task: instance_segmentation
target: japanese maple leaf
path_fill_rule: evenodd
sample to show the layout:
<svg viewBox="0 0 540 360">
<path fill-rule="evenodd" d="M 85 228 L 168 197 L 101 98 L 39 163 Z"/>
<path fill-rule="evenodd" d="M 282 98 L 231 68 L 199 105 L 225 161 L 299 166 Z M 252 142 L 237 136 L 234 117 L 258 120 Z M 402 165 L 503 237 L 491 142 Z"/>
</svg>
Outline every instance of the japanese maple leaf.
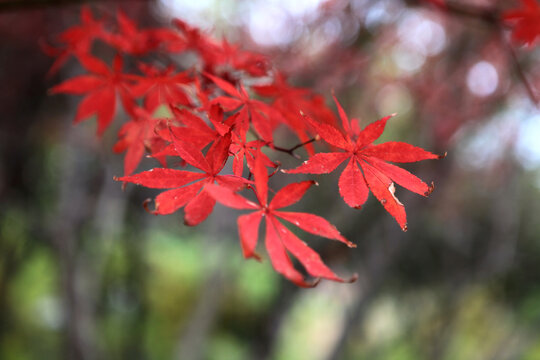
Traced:
<svg viewBox="0 0 540 360">
<path fill-rule="evenodd" d="M 301 142 L 306 142 L 310 140 L 308 133 L 312 130 L 309 122 L 305 121 L 304 117 L 299 116 L 299 112 L 302 111 L 311 117 L 330 124 L 335 124 L 335 117 L 325 104 L 321 96 L 314 95 L 309 89 L 294 87 L 288 84 L 286 78 L 283 74 L 278 72 L 274 76 L 272 84 L 253 86 L 253 90 L 260 95 L 275 98 L 272 106 L 282 114 L 286 124 L 296 133 Z M 306 149 L 311 156 L 315 153 L 312 144 L 307 144 Z"/>
<path fill-rule="evenodd" d="M 213 39 L 199 29 L 191 26 L 185 22 L 179 19 L 173 19 L 173 24 L 180 32 L 182 39 L 175 42 L 171 42 L 167 47 L 170 52 L 182 52 L 186 50 L 191 50 L 195 51 L 200 55 L 204 62 L 206 67 L 213 67 L 215 63 L 221 61 L 221 56 L 220 45 Z"/>
<path fill-rule="evenodd" d="M 233 132 L 232 135 L 232 143 L 229 151 L 234 155 L 233 162 L 233 171 L 235 175 L 242 176 L 244 168 L 244 157 L 246 161 L 249 171 L 253 171 L 256 155 L 263 146 L 267 145 L 267 143 L 261 140 L 246 141 L 241 139 L 242 137 Z M 268 167 L 272 167 L 276 168 L 278 165 L 272 162 L 264 153 L 259 153 L 263 160 L 264 165 Z"/>
<path fill-rule="evenodd" d="M 67 80 L 55 86 L 51 89 L 51 93 L 64 93 L 80 95 L 87 94 L 80 103 L 75 118 L 75 123 L 81 122 L 90 116 L 96 114 L 98 123 L 97 130 L 98 135 L 102 135 L 113 119 L 116 109 L 116 98 L 118 93 L 124 104 L 125 109 L 132 108 L 133 99 L 128 90 L 128 81 L 134 77 L 122 73 L 123 60 L 120 56 L 116 56 L 113 61 L 112 70 L 101 60 L 90 55 L 80 55 L 79 59 L 81 63 L 91 74 L 81 75 Z"/>
<path fill-rule="evenodd" d="M 119 33 L 107 33 L 103 36 L 103 40 L 120 51 L 131 55 L 138 56 L 144 55 L 153 50 L 168 42 L 178 41 L 178 35 L 172 30 L 162 28 L 148 29 L 140 30 L 136 23 L 123 12 L 119 10 L 117 13 L 117 20 L 119 29 Z"/>
<path fill-rule="evenodd" d="M 303 230 L 313 234 L 340 241 L 351 247 L 356 246 L 343 237 L 336 228 L 323 218 L 313 214 L 281 211 L 280 209 L 291 205 L 299 201 L 305 193 L 314 183 L 313 180 L 290 184 L 278 191 L 269 203 L 268 198 L 268 175 L 261 156 L 257 156 L 254 169 L 255 191 L 257 199 L 257 204 L 237 194 L 228 188 L 214 185 L 207 187 L 207 191 L 219 202 L 224 205 L 232 208 L 244 210 L 255 210 L 252 214 L 240 215 L 237 221 L 241 246 L 245 257 L 260 258 L 255 252 L 258 239 L 258 230 L 263 216 L 266 223 L 266 234 L 265 245 L 273 266 L 275 270 L 296 284 L 303 287 L 309 287 L 315 285 L 306 282 L 303 275 L 294 268 L 287 251 L 293 254 L 301 263 L 309 274 L 318 278 L 324 278 L 340 282 L 344 281 L 327 267 L 316 252 L 310 248 L 278 220 L 281 219 L 294 224 Z"/>
<path fill-rule="evenodd" d="M 132 92 L 135 97 L 145 96 L 145 107 L 151 110 L 155 110 L 159 105 L 164 104 L 171 108 L 176 105 L 183 105 L 190 106 L 191 102 L 186 94 L 186 90 L 182 87 L 192 82 L 190 75 L 186 72 L 175 73 L 175 68 L 171 66 L 164 70 L 160 70 L 154 66 L 141 63 L 139 67 L 145 76 L 138 79 L 138 83 L 131 88 Z"/>
<path fill-rule="evenodd" d="M 221 105 L 224 111 L 229 111 L 238 110 L 239 115 L 238 120 L 238 129 L 245 133 L 249 127 L 251 121 L 255 130 L 262 139 L 268 142 L 272 142 L 273 135 L 272 134 L 273 130 L 281 119 L 281 115 L 267 104 L 258 100 L 251 99 L 244 87 L 240 83 L 240 90 L 237 90 L 231 83 L 207 73 L 205 75 L 209 78 L 220 88 L 226 93 L 233 97 L 220 96 L 212 101 Z"/>
<path fill-rule="evenodd" d="M 225 164 L 229 155 L 229 148 L 231 141 L 230 132 L 227 136 L 221 137 L 213 143 L 205 156 L 197 149 L 187 142 L 183 142 L 171 136 L 178 155 L 187 163 L 202 171 L 198 172 L 183 170 L 157 168 L 134 175 L 117 178 L 115 180 L 133 183 L 151 188 L 162 189 L 172 189 L 159 194 L 155 199 L 155 209 L 152 213 L 163 215 L 173 213 L 184 206 L 184 222 L 190 226 L 194 226 L 205 220 L 213 210 L 216 201 L 207 192 L 207 186 L 216 182 L 221 185 L 237 190 L 245 186 L 248 180 L 232 175 L 219 175 Z"/>
<path fill-rule="evenodd" d="M 124 176 L 130 175 L 138 166 L 147 148 L 150 154 L 163 150 L 167 143 L 160 137 L 156 135 L 156 126 L 163 120 L 154 118 L 146 109 L 136 107 L 129 111 L 132 115 L 132 119 L 123 125 L 119 131 L 118 135 L 119 139 L 112 149 L 117 153 L 126 152 L 124 159 Z"/>
<path fill-rule="evenodd" d="M 94 40 L 99 39 L 104 37 L 106 33 L 103 21 L 99 21 L 94 18 L 90 9 L 88 6 L 82 6 L 80 17 L 81 24 L 70 28 L 59 35 L 58 40 L 63 46 L 56 48 L 44 43 L 41 44 L 44 51 L 47 55 L 57 57 L 49 71 L 49 75 L 56 73 L 59 69 L 71 56 L 88 54 L 90 50 Z"/>
<path fill-rule="evenodd" d="M 433 191 L 433 185 L 429 186 L 417 177 L 407 171 L 388 162 L 406 163 L 429 159 L 437 159 L 441 157 L 419 148 L 403 142 L 390 142 L 376 145 L 372 143 L 382 135 L 387 122 L 393 115 L 385 117 L 367 126 L 361 131 L 357 120 L 349 121 L 345 112 L 334 96 L 345 134 L 335 127 L 308 119 L 322 138 L 329 144 L 344 151 L 336 152 L 315 154 L 300 166 L 294 169 L 283 171 L 287 173 L 299 173 L 322 174 L 333 172 L 341 163 L 349 160 L 339 179 L 339 191 L 344 200 L 350 207 L 359 208 L 366 202 L 370 190 L 399 224 L 403 231 L 407 231 L 407 225 L 405 209 L 403 205 L 395 196 L 395 182 L 413 192 L 427 196 Z"/>
<path fill-rule="evenodd" d="M 503 19 L 513 24 L 513 28 L 512 37 L 515 41 L 522 42 L 529 46 L 532 46 L 540 35 L 540 5 L 537 0 L 521 0 L 523 8 L 508 11 L 502 14 Z"/>
<path fill-rule="evenodd" d="M 198 150 L 201 150 L 210 143 L 230 132 L 232 123 L 234 123 L 236 115 L 229 117 L 225 123 L 217 123 L 210 121 L 219 129 L 212 129 L 203 119 L 186 109 L 173 108 L 173 113 L 175 116 L 174 121 L 181 126 L 170 126 L 167 128 L 161 129 L 157 132 L 159 136 L 171 143 L 161 151 L 152 156 L 177 156 L 176 146 L 172 138 L 188 143 Z M 213 114 L 208 116 L 211 118 L 218 115 Z M 213 106 L 210 111 L 214 112 L 216 110 Z"/>
<path fill-rule="evenodd" d="M 228 64 L 235 69 L 244 71 L 252 76 L 259 77 L 265 76 L 268 72 L 270 65 L 268 59 L 264 56 L 260 54 L 241 50 L 239 46 L 230 44 L 227 40 L 223 40 L 221 48 L 222 52 L 220 58 L 221 62 Z"/>
</svg>

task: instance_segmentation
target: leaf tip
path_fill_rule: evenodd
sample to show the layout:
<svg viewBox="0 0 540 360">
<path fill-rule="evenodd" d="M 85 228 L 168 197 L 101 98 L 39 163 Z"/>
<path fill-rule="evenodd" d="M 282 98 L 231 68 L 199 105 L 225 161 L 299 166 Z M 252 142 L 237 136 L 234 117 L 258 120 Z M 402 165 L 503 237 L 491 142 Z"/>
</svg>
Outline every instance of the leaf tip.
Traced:
<svg viewBox="0 0 540 360">
<path fill-rule="evenodd" d="M 304 283 L 307 285 L 305 286 L 309 288 L 313 288 L 315 287 L 320 283 L 321 279 L 322 278 L 317 278 L 311 283 Z"/>
<path fill-rule="evenodd" d="M 438 155 L 438 159 L 442 159 L 446 158 L 446 157 L 448 153 L 446 151 L 444 154 L 440 155 Z"/>
<path fill-rule="evenodd" d="M 430 195 L 434 190 L 435 186 L 433 181 L 432 181 L 428 188 L 428 190 L 424 193 L 424 197 L 425 195 L 426 197 Z"/>
<path fill-rule="evenodd" d="M 407 224 L 405 224 L 404 226 L 403 224 L 402 230 L 403 232 L 407 232 L 408 228 Z"/>
<path fill-rule="evenodd" d="M 261 256 L 257 253 L 256 252 L 252 252 L 252 253 L 244 255 L 246 259 L 252 258 L 259 262 L 262 262 L 263 260 Z"/>
<path fill-rule="evenodd" d="M 348 279 L 343 281 L 345 282 L 343 283 L 353 283 L 357 281 L 359 276 L 357 275 L 359 274 L 355 273 Z"/>
<path fill-rule="evenodd" d="M 151 199 L 148 199 L 144 200 L 142 205 L 143 205 L 144 210 L 149 213 L 154 215 L 158 215 L 157 209 L 158 205 L 156 203 L 156 210 L 151 210 L 148 205 L 152 200 Z"/>
</svg>

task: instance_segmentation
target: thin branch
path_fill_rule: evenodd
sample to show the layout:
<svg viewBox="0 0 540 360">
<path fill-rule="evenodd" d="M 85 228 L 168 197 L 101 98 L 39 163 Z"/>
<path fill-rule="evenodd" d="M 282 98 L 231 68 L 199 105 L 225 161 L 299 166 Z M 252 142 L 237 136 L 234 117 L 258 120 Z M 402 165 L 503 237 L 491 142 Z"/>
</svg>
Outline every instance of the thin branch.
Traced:
<svg viewBox="0 0 540 360">
<path fill-rule="evenodd" d="M 539 105 L 539 101 L 534 91 L 532 86 L 528 80 L 523 69 L 515 51 L 511 44 L 507 41 L 501 36 L 503 42 L 506 46 L 509 54 L 514 66 L 514 68 L 519 78 L 523 84 L 531 101 L 538 107 Z"/>
<path fill-rule="evenodd" d="M 300 156 L 294 153 L 294 151 L 304 146 L 314 142 L 320 140 L 320 136 L 318 135 L 313 138 L 305 142 L 301 143 L 298 144 L 289 149 L 280 147 L 278 146 L 271 146 L 271 148 L 277 151 L 283 152 L 288 154 L 300 160 Z"/>
<path fill-rule="evenodd" d="M 483 21 L 498 26 L 501 24 L 500 19 L 499 12 L 495 9 L 482 6 L 469 5 L 461 4 L 463 3 L 457 4 L 454 2 L 441 2 L 429 1 L 432 6 L 437 8 L 442 11 L 452 15 L 462 17 L 466 17 Z M 417 0 L 414 2 L 418 5 L 422 5 L 428 1 L 422 0 Z"/>
</svg>

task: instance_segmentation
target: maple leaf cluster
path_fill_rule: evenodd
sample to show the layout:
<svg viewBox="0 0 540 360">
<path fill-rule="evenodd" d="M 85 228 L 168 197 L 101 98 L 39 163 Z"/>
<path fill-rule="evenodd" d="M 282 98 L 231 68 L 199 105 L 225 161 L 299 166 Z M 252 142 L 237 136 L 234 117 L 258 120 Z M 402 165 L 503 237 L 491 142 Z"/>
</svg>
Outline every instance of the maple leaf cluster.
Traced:
<svg viewBox="0 0 540 360">
<path fill-rule="evenodd" d="M 521 0 L 522 7 L 518 9 L 514 9 L 507 11 L 502 14 L 502 19 L 512 27 L 512 37 L 514 41 L 524 43 L 529 47 L 536 44 L 540 35 L 540 5 L 537 0 Z"/>
<path fill-rule="evenodd" d="M 380 137 L 391 115 L 361 128 L 357 119 L 350 120 L 334 95 L 340 120 L 325 103 L 324 98 L 308 89 L 293 87 L 264 55 L 242 50 L 224 40 L 220 41 L 180 20 L 174 20 L 172 28 L 142 29 L 121 11 L 117 13 L 115 25 L 96 18 L 86 6 L 81 11 L 81 24 L 68 29 L 57 37 L 57 46 L 44 45 L 46 52 L 56 58 L 50 72 L 55 72 L 71 57 L 75 57 L 87 72 L 54 86 L 50 93 L 64 93 L 84 96 L 78 106 L 75 123 L 96 116 L 98 136 L 105 132 L 117 114 L 117 97 L 130 119 L 121 128 L 113 151 L 124 154 L 124 175 L 115 180 L 163 190 L 154 200 L 153 214 L 166 215 L 183 209 L 185 225 L 196 226 L 208 218 L 217 202 L 234 209 L 253 211 L 239 216 L 237 221 L 241 245 L 245 258 L 260 258 L 256 251 L 261 221 L 265 223 L 265 247 L 275 270 L 299 286 L 312 286 L 321 278 L 342 282 L 346 281 L 327 267 L 316 252 L 294 234 L 284 223 L 292 224 L 309 233 L 338 241 L 350 247 L 355 246 L 324 218 L 310 213 L 284 211 L 283 209 L 298 202 L 315 181 L 304 181 L 292 183 L 278 190 L 269 201 L 269 178 L 278 173 L 279 164 L 266 154 L 281 151 L 291 154 L 302 145 L 311 157 L 300 166 L 280 173 L 326 174 L 334 171 L 341 163 L 348 162 L 339 179 L 339 193 L 351 208 L 361 208 L 371 191 L 403 229 L 407 230 L 405 208 L 395 195 L 395 183 L 426 197 L 434 189 L 409 172 L 388 162 L 410 162 L 441 157 L 403 142 L 372 143 Z M 284 126 L 298 136 L 300 144 L 288 150 L 274 144 L 275 130 Z M 91 54 L 92 46 L 97 41 L 107 44 L 117 52 L 110 65 Z M 198 59 L 193 67 L 185 69 L 173 61 L 173 56 L 196 55 Z M 155 168 L 134 174 L 144 154 L 157 160 Z M 315 280 L 310 282 L 294 266 L 288 254 L 293 254 Z M 332 152 L 317 152 L 312 143 L 320 139 L 329 146 Z M 168 64 L 159 66 L 147 61 L 151 54 L 168 60 Z M 156 113 L 159 108 L 166 109 L 170 116 L 158 117 Z M 126 71 L 124 67 L 127 58 L 137 67 Z M 172 163 L 181 164 L 180 168 L 169 167 Z M 232 171 L 225 167 L 231 161 Z"/>
</svg>

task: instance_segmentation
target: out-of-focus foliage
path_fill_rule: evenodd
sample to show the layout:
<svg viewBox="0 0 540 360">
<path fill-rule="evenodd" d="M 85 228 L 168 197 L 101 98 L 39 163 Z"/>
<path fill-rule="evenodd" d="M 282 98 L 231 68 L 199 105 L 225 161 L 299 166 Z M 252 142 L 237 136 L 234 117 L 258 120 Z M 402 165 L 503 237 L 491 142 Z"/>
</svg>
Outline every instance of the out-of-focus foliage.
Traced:
<svg viewBox="0 0 540 360">
<path fill-rule="evenodd" d="M 242 260 L 233 220 L 225 207 L 219 207 L 204 228 L 186 229 L 179 216 L 155 217 L 144 212 L 139 204 L 152 195 L 129 188 L 124 192 L 111 178 L 122 173 L 121 159 L 108 151 L 115 135 L 96 139 L 94 121 L 75 128 L 70 124 L 77 102 L 46 96 L 46 89 L 59 79 L 45 79 L 51 61 L 40 53 L 36 35 L 52 36 L 78 21 L 79 6 L 0 6 L 0 77 L 4 86 L 0 89 L 0 199 L 0 359 L 432 359 L 511 359 L 532 360 L 540 358 L 540 222 L 536 221 L 540 212 L 540 117 L 533 101 L 539 82 L 538 49 L 511 42 L 511 29 L 494 20 L 499 13 L 520 7 L 521 1 L 449 1 L 446 12 L 429 1 L 370 0 L 332 1 L 165 1 L 139 2 L 124 10 L 142 24 L 166 23 L 169 16 L 179 16 L 275 58 L 297 86 L 314 86 L 330 100 L 329 88 L 335 89 L 351 117 L 362 115 L 364 124 L 390 113 L 399 113 L 380 142 L 399 139 L 449 155 L 443 162 L 407 166 L 422 178 L 435 180 L 436 188 L 429 200 L 398 190 L 398 197 L 410 210 L 409 231 L 403 235 L 372 197 L 355 217 L 335 194 L 336 175 L 321 176 L 318 194 L 306 194 L 306 204 L 325 216 L 359 247 L 345 253 L 312 236 L 305 239 L 339 272 L 359 273 L 356 284 L 322 283 L 315 289 L 301 291 L 274 274 L 266 258 L 262 263 Z M 96 9 L 112 15 L 121 3 L 96 3 Z M 297 162 L 284 156 L 283 168 L 293 168 Z M 69 63 L 65 74 L 76 71 L 75 62 Z"/>
</svg>

